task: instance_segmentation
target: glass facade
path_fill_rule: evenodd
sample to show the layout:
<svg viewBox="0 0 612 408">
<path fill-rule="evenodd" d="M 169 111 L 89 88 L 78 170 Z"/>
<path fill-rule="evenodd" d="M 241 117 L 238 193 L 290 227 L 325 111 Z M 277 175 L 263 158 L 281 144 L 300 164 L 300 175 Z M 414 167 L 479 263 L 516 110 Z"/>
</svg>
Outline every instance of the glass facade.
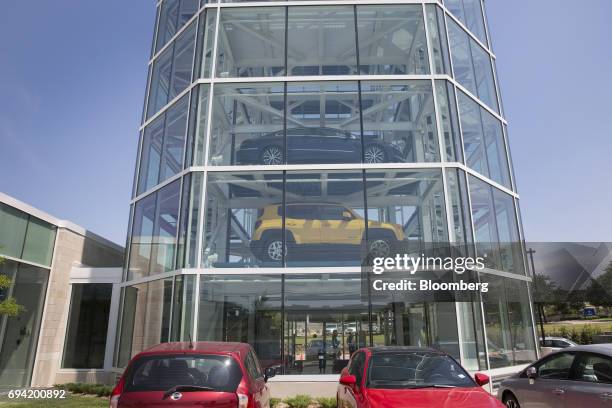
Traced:
<svg viewBox="0 0 612 408">
<path fill-rule="evenodd" d="M 525 275 L 518 206 L 505 127 L 481 0 L 447 0 L 435 4 L 423 2 L 356 4 L 330 0 L 322 5 L 297 5 L 280 1 L 201 2 L 194 10 L 195 2 L 163 0 L 158 4 L 158 15 L 132 208 L 129 248 L 115 358 L 116 367 L 122 367 L 132 354 L 150 345 L 174 339 L 251 342 L 266 365 L 277 366 L 286 374 L 338 373 L 353 350 L 363 345 L 412 345 L 438 347 L 457 357 L 470 371 L 520 364 L 536 354 L 529 298 L 530 278 Z M 487 298 L 448 299 L 413 296 L 388 297 L 364 292 L 360 271 L 368 254 L 445 254 L 451 244 L 465 253 L 487 257 L 486 269 L 469 277 L 475 281 L 490 281 L 495 288 Z"/>
</svg>

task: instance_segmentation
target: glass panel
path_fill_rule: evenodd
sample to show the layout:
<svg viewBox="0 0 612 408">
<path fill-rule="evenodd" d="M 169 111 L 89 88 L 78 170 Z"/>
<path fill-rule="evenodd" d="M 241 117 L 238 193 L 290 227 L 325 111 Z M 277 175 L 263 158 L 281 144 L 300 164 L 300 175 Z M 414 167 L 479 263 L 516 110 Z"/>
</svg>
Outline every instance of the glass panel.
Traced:
<svg viewBox="0 0 612 408">
<path fill-rule="evenodd" d="M 190 27 L 185 30 L 177 39 L 174 45 L 174 54 L 172 68 L 172 85 L 169 97 L 169 100 L 171 100 L 191 84 L 193 61 L 193 54 L 195 47 L 196 24 L 192 23 Z"/>
<path fill-rule="evenodd" d="M 430 38 L 430 47 L 432 54 L 432 59 L 434 66 L 434 70 L 436 74 L 451 74 L 450 59 L 448 51 L 448 47 L 444 17 L 444 13 L 442 9 L 433 5 L 428 5 L 427 3 L 426 8 L 428 31 Z"/>
<path fill-rule="evenodd" d="M 156 53 L 176 34 L 177 30 L 179 7 L 179 0 L 166 0 L 162 2 L 158 26 L 156 45 L 155 51 Z"/>
<path fill-rule="evenodd" d="M 199 100 L 197 108 L 198 112 L 197 114 L 196 135 L 196 142 L 194 156 L 194 164 L 200 166 L 204 165 L 205 148 L 207 141 L 206 137 L 208 130 L 208 115 L 210 91 L 209 85 L 199 85 Z"/>
<path fill-rule="evenodd" d="M 157 198 L 156 209 L 156 220 L 154 228 L 152 257 L 152 261 L 150 274 L 161 273 L 174 269 L 174 265 L 179 211 L 180 179 L 158 190 L 156 194 Z"/>
<path fill-rule="evenodd" d="M 429 254 L 433 251 L 444 249 L 448 246 L 448 238 L 442 174 L 439 170 L 389 170 L 385 172 L 370 170 L 366 172 L 367 189 L 369 254 L 376 257 L 389 256 L 394 253 L 420 255 L 424 253 Z"/>
<path fill-rule="evenodd" d="M 513 198 L 509 195 L 495 188 L 493 188 L 493 195 L 495 210 L 495 214 L 500 245 L 501 270 L 524 274 L 524 267 L 522 255 L 522 247 L 519 235 L 514 203 Z"/>
<path fill-rule="evenodd" d="M 362 159 L 362 145 L 360 135 L 360 116 L 358 86 L 356 82 L 350 82 L 326 83 L 294 83 L 288 84 L 287 97 L 287 148 L 289 164 L 316 163 L 359 163 Z"/>
<path fill-rule="evenodd" d="M 437 80 L 435 83 L 438 108 L 438 111 L 442 128 L 444 143 L 445 147 L 444 151 L 445 155 L 445 161 L 452 162 L 462 162 L 463 158 L 461 140 L 459 133 L 456 99 L 455 98 L 455 88 L 449 81 Z"/>
<path fill-rule="evenodd" d="M 439 161 L 438 136 L 436 126 L 435 111 L 431 81 L 378 81 L 376 82 L 363 82 L 361 86 L 362 94 L 363 124 L 365 155 L 365 163 L 396 162 L 428 162 Z"/>
<path fill-rule="evenodd" d="M 115 359 L 117 367 L 126 367 L 130 360 L 132 351 L 132 344 L 136 312 L 136 303 L 138 291 L 137 287 L 126 287 L 122 289 L 122 294 L 121 311 L 119 317 L 118 328 L 116 340 Z M 147 284 L 142 284 L 141 287 Z"/>
<path fill-rule="evenodd" d="M 216 72 L 218 77 L 256 77 L 284 75 L 285 59 L 285 7 L 263 7 L 261 8 L 247 8 L 237 9 L 227 8 L 221 9 L 218 46 L 218 54 L 216 64 Z"/>
<path fill-rule="evenodd" d="M 157 112 L 168 102 L 170 93 L 170 85 L 172 70 L 172 59 L 173 47 L 169 47 L 154 61 L 152 71 L 147 108 L 147 119 Z"/>
<path fill-rule="evenodd" d="M 193 333 L 193 322 L 195 306 L 195 285 L 196 275 L 180 275 L 175 278 L 171 331 L 170 341 L 189 341 L 195 339 L 195 333 Z"/>
<path fill-rule="evenodd" d="M 203 266 L 218 268 L 222 267 L 253 266 L 261 265 L 270 266 L 281 266 L 283 254 L 282 246 L 282 184 L 283 176 L 281 172 L 252 172 L 248 174 L 240 173 L 209 173 L 206 188 L 207 205 L 206 210 L 204 251 L 202 255 Z"/>
<path fill-rule="evenodd" d="M 105 351 L 112 290 L 112 284 L 73 284 L 68 322 L 68 327 L 64 347 L 62 368 L 87 369 L 102 369 L 104 364 Z"/>
<path fill-rule="evenodd" d="M 28 261 L 47 266 L 51 265 L 51 257 L 52 259 L 56 232 L 56 227 L 50 224 L 33 217 L 30 218 L 26 235 L 22 258 Z"/>
<path fill-rule="evenodd" d="M 199 0 L 180 0 L 180 6 L 178 23 L 178 27 L 182 27 L 197 11 L 199 7 Z"/>
<path fill-rule="evenodd" d="M 474 170 L 511 189 L 510 178 L 503 133 L 501 122 L 465 94 L 460 91 L 459 96 L 459 109 L 463 134 L 463 139 L 467 165 Z"/>
<path fill-rule="evenodd" d="M 0 203 L 0 254 L 17 258 L 21 257 L 28 220 L 28 215 L 10 206 Z"/>
<path fill-rule="evenodd" d="M 191 180 L 192 176 L 198 177 L 202 173 L 189 173 L 183 177 L 181 197 L 180 220 L 178 228 L 177 258 L 176 262 L 177 268 L 184 267 L 185 265 L 186 251 L 188 244 L 188 235 L 187 231 L 189 227 L 191 220 L 190 218 L 192 206 L 190 195 L 192 188 Z"/>
<path fill-rule="evenodd" d="M 353 74 L 357 72 L 356 65 L 355 22 L 353 6 L 321 6 L 317 7 L 289 7 L 288 18 L 288 41 L 287 54 L 289 75 L 342 75 Z"/>
<path fill-rule="evenodd" d="M 483 44 L 487 44 L 484 22 L 481 7 L 481 0 L 445 0 L 444 3 L 451 13 L 461 21 Z"/>
<path fill-rule="evenodd" d="M 158 183 L 159 179 L 159 174 L 161 159 L 163 148 L 163 136 L 165 115 L 161 115 L 146 127 L 143 136 L 142 149 L 140 159 L 140 164 L 138 188 L 138 195 L 150 189 Z"/>
<path fill-rule="evenodd" d="M 488 106 L 498 111 L 498 106 L 494 80 L 490 56 L 486 51 L 472 40 L 470 40 L 471 45 L 471 49 L 474 67 L 477 90 L 477 94 L 480 100 L 484 102 Z"/>
<path fill-rule="evenodd" d="M 469 178 L 469 184 L 472 212 L 472 216 L 475 232 L 475 243 L 477 254 L 485 258 L 485 265 L 490 268 L 498 269 L 500 264 L 498 248 L 499 250 L 499 241 L 492 199 L 492 187 L 488 184 L 475 177 L 470 175 Z"/>
<path fill-rule="evenodd" d="M 446 169 L 446 176 L 448 196 L 452 213 L 450 219 L 452 230 L 454 245 L 460 250 L 467 249 L 467 245 L 472 242 L 471 224 L 469 210 L 465 174 L 462 170 L 454 169 Z"/>
<path fill-rule="evenodd" d="M 129 259 L 128 280 L 143 277 L 148 275 L 150 259 L 151 259 L 152 240 L 155 216 L 155 207 L 156 195 L 152 194 L 137 202 L 135 206 L 133 218 L 133 226 L 130 247 Z"/>
<path fill-rule="evenodd" d="M 483 294 L 489 360 L 491 368 L 496 368 L 528 363 L 536 359 L 534 335 L 528 296 L 527 283 L 503 278 L 496 276 L 482 275 L 481 280 L 488 283 L 488 292 Z"/>
<path fill-rule="evenodd" d="M 203 78 L 207 78 L 211 77 L 211 70 L 214 42 L 216 24 L 217 10 L 215 9 L 208 9 L 205 14 L 206 16 L 206 23 L 203 28 L 204 32 L 204 38 L 202 42 L 203 49 L 202 54 L 203 55 L 201 69 L 201 75 Z"/>
<path fill-rule="evenodd" d="M 374 75 L 389 74 L 393 75 L 410 74 L 426 74 L 430 73 L 422 5 L 383 6 L 377 5 L 375 6 L 357 6 L 357 12 L 359 47 L 360 73 Z"/>
<path fill-rule="evenodd" d="M 359 348 L 369 346 L 370 336 L 367 301 L 361 299 L 361 276 L 344 274 L 309 274 L 307 275 L 286 275 L 284 289 L 284 328 L 284 350 L 287 362 L 285 374 L 338 374 L 347 364 L 351 354 Z"/>
<path fill-rule="evenodd" d="M 478 296 L 471 294 L 473 298 L 469 301 L 457 302 L 457 311 L 460 315 L 463 355 L 461 362 L 464 368 L 471 371 L 484 370 L 487 368 L 487 360 L 484 343 L 484 335 L 482 321 L 482 305 Z"/>
<path fill-rule="evenodd" d="M 360 264 L 365 235 L 363 172 L 321 171 L 288 172 L 286 176 L 286 207 L 285 234 L 287 250 L 286 262 L 290 266 L 303 266 L 336 265 L 347 266 Z M 269 247 L 264 244 L 264 248 L 269 252 Z"/>
<path fill-rule="evenodd" d="M 0 345 L 0 385 L 22 387 L 29 386 L 35 357 L 39 331 L 48 280 L 48 271 L 44 269 L 21 264 L 13 281 L 13 286 L 10 290 L 12 296 L 24 307 L 24 311 L 16 317 L 5 317 L 3 335 Z"/>
<path fill-rule="evenodd" d="M 166 112 L 165 129 L 161 167 L 159 182 L 163 181 L 180 172 L 183 167 L 183 157 L 186 133 L 187 131 L 187 120 L 189 109 L 189 95 L 186 95 L 175 104 Z"/>
<path fill-rule="evenodd" d="M 199 217 L 201 205 L 201 197 L 203 186 L 203 173 L 193 173 L 192 180 L 191 192 L 189 195 L 189 201 L 188 205 L 184 200 L 185 211 L 189 211 L 189 219 L 185 220 L 187 228 L 186 235 L 186 253 L 184 267 L 188 268 L 192 268 L 196 267 L 197 260 L 197 245 L 198 233 Z"/>
<path fill-rule="evenodd" d="M 209 152 L 209 165 L 231 165 L 280 164 L 284 163 L 285 150 L 284 143 L 284 86 L 281 82 L 277 84 L 252 84 L 218 85 L 214 86 L 214 93 L 211 134 Z"/>
<path fill-rule="evenodd" d="M 198 341 L 227 341 L 246 342 L 252 345 L 256 352 L 262 367 L 282 367 L 283 363 L 281 348 L 281 304 L 282 284 L 280 275 L 273 276 L 253 275 L 206 275 L 201 277 L 199 310 Z"/>
</svg>

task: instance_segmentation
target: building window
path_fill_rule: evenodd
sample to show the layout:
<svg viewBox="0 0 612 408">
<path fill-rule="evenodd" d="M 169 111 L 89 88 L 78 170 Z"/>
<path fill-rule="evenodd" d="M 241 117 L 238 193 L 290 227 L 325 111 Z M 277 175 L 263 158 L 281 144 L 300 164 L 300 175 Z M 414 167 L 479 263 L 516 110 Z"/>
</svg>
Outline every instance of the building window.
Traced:
<svg viewBox="0 0 612 408">
<path fill-rule="evenodd" d="M 112 290 L 112 284 L 73 284 L 68 322 L 68 328 L 64 348 L 62 368 L 85 369 L 101 369 L 104 365 L 106 342 Z"/>
<path fill-rule="evenodd" d="M 331 6 L 307 7 L 289 7 L 287 28 L 288 34 L 287 54 L 288 68 L 288 74 L 293 76 L 316 75 L 344 75 L 355 74 L 357 70 L 355 31 L 355 19 L 353 6 Z"/>
<path fill-rule="evenodd" d="M 262 7 L 260 8 L 221 8 L 216 73 L 217 77 L 256 77 L 285 75 L 285 21 L 286 7 Z"/>
<path fill-rule="evenodd" d="M 422 5 L 390 5 L 358 6 L 357 12 L 360 70 L 361 74 L 376 75 L 429 74 L 429 60 Z"/>
<path fill-rule="evenodd" d="M 187 129 L 187 119 L 189 111 L 189 95 L 186 95 L 175 104 L 146 127 L 143 136 L 142 149 L 140 161 L 139 180 L 137 194 L 141 194 L 163 181 L 180 172 L 183 168 L 183 159 Z"/>
<path fill-rule="evenodd" d="M 449 20 L 448 24 L 449 30 L 450 45 L 455 78 L 458 82 L 476 96 L 484 103 L 495 111 L 499 111 L 495 87 L 492 64 L 489 54 L 479 45 L 474 40 L 469 37 L 467 33 L 454 22 Z"/>
<path fill-rule="evenodd" d="M 452 14 L 460 20 L 483 44 L 487 44 L 487 42 L 481 0 L 445 0 L 444 4 Z"/>
<path fill-rule="evenodd" d="M 164 106 L 174 98 L 181 92 L 191 83 L 193 62 L 193 54 L 195 47 L 195 42 L 196 24 L 192 23 L 175 41 L 175 42 L 156 58 L 153 64 L 152 75 L 149 92 L 147 110 L 147 119 L 157 112 Z"/>
<path fill-rule="evenodd" d="M 467 166 L 508 188 L 512 188 L 503 132 L 502 123 L 463 92 L 459 92 L 459 108 L 465 153 Z"/>
<path fill-rule="evenodd" d="M 161 5 L 161 7 L 157 30 L 157 36 L 155 50 L 155 54 L 159 51 L 193 15 L 197 12 L 199 4 L 199 0 L 164 0 Z"/>
</svg>

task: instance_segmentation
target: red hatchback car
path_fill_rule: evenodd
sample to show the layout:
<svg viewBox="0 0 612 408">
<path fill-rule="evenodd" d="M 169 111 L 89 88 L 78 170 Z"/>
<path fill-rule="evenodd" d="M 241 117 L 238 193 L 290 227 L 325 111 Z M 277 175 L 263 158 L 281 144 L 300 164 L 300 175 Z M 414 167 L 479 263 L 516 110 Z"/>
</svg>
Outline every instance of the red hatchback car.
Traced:
<svg viewBox="0 0 612 408">
<path fill-rule="evenodd" d="M 489 382 L 489 378 L 483 374 L 476 374 L 474 379 L 450 356 L 438 350 L 407 347 L 377 347 L 360 349 L 354 353 L 347 367 L 342 370 L 337 393 L 338 407 L 368 408 L 399 407 L 422 408 L 503 408 L 502 404 L 481 387 Z"/>
<path fill-rule="evenodd" d="M 270 403 L 270 394 L 266 383 L 268 378 L 274 376 L 274 369 L 267 369 L 263 372 L 255 352 L 250 345 L 242 343 L 204 342 L 165 343 L 155 346 L 135 356 L 130 362 L 113 391 L 110 400 L 110 408 L 168 407 L 173 406 L 187 407 L 244 408 L 268 408 Z"/>
</svg>

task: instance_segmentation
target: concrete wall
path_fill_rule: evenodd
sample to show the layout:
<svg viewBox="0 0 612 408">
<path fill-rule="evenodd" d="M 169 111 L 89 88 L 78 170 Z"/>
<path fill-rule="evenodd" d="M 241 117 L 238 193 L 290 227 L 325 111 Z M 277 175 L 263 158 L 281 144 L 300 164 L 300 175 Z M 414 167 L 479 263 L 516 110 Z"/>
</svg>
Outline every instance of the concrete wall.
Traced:
<svg viewBox="0 0 612 408">
<path fill-rule="evenodd" d="M 57 383 L 95 380 L 95 382 L 106 382 L 108 375 L 88 371 L 86 372 L 71 370 L 72 374 L 68 372 L 59 374 L 69 311 L 70 295 L 70 273 L 73 266 L 110 267 L 123 266 L 123 252 L 118 248 L 106 245 L 96 238 L 74 232 L 65 228 L 58 228 L 54 254 L 52 262 L 38 342 L 38 346 L 32 379 L 32 386 L 49 386 Z"/>
</svg>

